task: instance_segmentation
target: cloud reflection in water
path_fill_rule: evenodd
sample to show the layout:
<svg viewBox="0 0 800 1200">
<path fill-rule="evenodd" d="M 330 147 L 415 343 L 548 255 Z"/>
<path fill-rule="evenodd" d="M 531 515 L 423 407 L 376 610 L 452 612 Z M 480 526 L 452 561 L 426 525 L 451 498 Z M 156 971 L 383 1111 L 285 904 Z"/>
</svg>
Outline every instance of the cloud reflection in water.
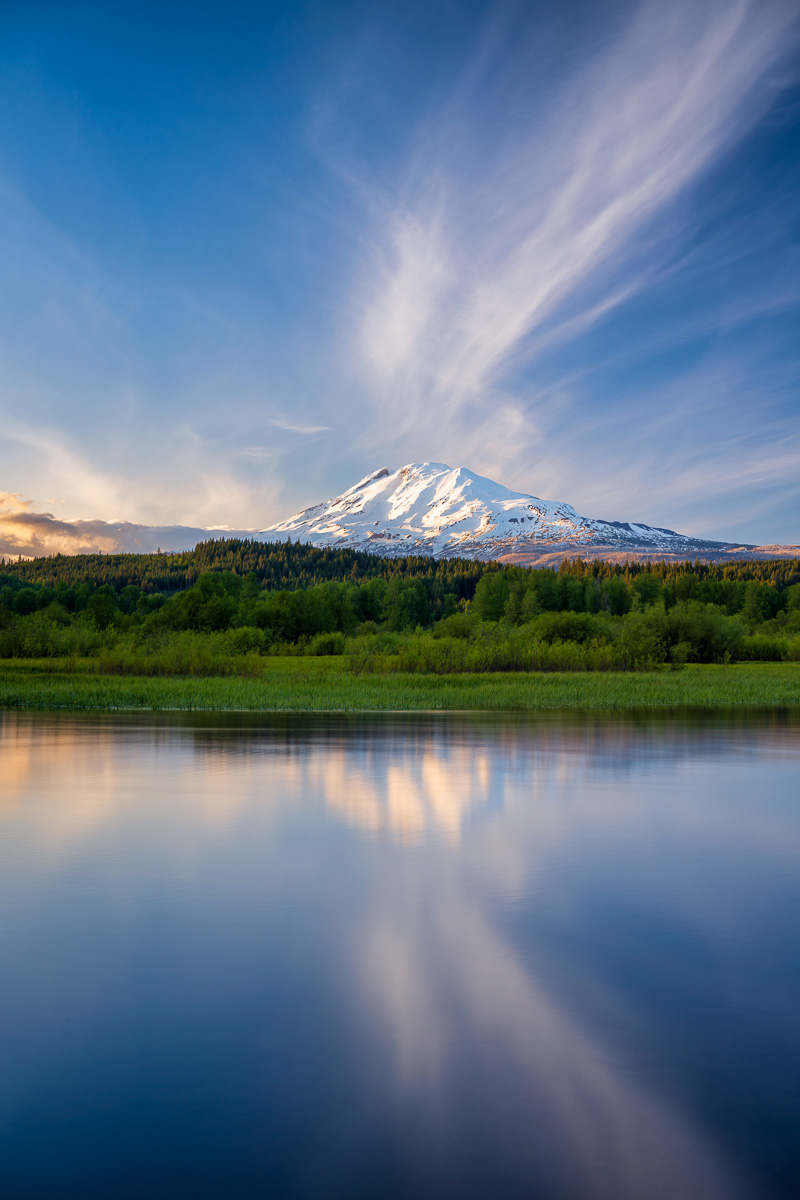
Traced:
<svg viewBox="0 0 800 1200">
<path fill-rule="evenodd" d="M 149 876 L 176 878 L 206 913 L 210 894 L 243 957 L 242 980 L 249 979 L 263 914 L 283 906 L 291 927 L 294 898 L 305 890 L 320 898 L 313 919 L 338 957 L 337 987 L 357 1049 L 348 1069 L 357 1091 L 373 1098 L 348 1135 L 365 1155 L 387 1132 L 412 1150 L 430 1194 L 445 1186 L 470 1196 L 490 1163 L 510 1196 L 540 1187 L 548 1197 L 734 1200 L 755 1194 L 736 1160 L 737 1145 L 713 1132 L 671 1059 L 658 996 L 648 1004 L 609 970 L 603 956 L 618 944 L 592 944 L 594 925 L 609 906 L 615 922 L 636 931 L 636 919 L 692 937 L 712 991 L 718 969 L 743 1013 L 750 1002 L 742 972 L 750 967 L 756 897 L 764 908 L 787 888 L 797 865 L 797 820 L 787 798 L 799 764 L 797 724 L 784 717 L 760 723 L 752 714 L 708 723 L 463 717 L 309 718 L 124 718 L 101 721 L 5 716 L 0 831 L 10 832 L 17 857 L 52 882 L 72 865 L 98 858 L 107 870 L 104 888 L 131 905 L 144 852 Z M 635 944 L 638 958 L 660 988 L 684 996 L 678 952 L 644 928 Z M 782 1031 L 788 1049 L 798 1054 L 798 1023 L 779 996 L 763 993 L 760 1020 Z M 330 984 L 311 962 L 306 968 L 322 989 Z M 281 951 L 271 970 L 290 971 Z M 321 1163 L 336 1151 L 317 1146 Z"/>
</svg>

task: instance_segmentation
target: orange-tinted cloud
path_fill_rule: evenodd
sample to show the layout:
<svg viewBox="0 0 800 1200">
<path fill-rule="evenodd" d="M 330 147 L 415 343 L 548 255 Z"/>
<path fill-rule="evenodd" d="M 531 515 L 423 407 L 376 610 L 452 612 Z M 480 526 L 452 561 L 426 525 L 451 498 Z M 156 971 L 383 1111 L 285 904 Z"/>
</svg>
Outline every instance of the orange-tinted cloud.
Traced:
<svg viewBox="0 0 800 1200">
<path fill-rule="evenodd" d="M 176 525 L 165 527 L 140 525 L 123 521 L 82 520 L 70 521 L 59 519 L 51 513 L 31 512 L 31 502 L 24 500 L 19 493 L 0 492 L 0 555 L 7 557 L 33 557 L 56 554 L 132 552 L 146 553 L 158 550 L 173 551 L 191 548 L 199 541 L 212 537 L 247 536 L 253 531 L 241 530 L 210 530 Z"/>
</svg>

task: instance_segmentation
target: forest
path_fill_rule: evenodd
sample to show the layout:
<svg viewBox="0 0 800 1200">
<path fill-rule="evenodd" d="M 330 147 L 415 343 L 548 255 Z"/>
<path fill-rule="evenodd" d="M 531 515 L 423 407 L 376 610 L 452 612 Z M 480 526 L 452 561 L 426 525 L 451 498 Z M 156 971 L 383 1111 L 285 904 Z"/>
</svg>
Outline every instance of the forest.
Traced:
<svg viewBox="0 0 800 1200">
<path fill-rule="evenodd" d="M 186 554 L 62 556 L 0 563 L 0 657 L 5 659 L 94 658 L 100 671 L 165 675 L 255 673 L 263 656 L 346 656 L 354 673 L 406 672 L 446 674 L 467 672 L 679 669 L 688 663 L 723 663 L 739 661 L 800 661 L 800 559 L 781 559 L 720 564 L 564 562 L 557 571 L 454 559 L 437 561 L 424 557 L 389 559 L 348 550 L 316 549 L 300 543 L 263 543 L 241 539 L 205 542 Z"/>
</svg>

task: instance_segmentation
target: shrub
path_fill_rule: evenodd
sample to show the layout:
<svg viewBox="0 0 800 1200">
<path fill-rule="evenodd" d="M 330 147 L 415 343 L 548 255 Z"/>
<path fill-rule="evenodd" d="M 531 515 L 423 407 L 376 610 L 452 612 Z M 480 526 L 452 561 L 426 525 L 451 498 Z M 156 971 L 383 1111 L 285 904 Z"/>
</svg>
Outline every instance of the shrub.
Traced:
<svg viewBox="0 0 800 1200">
<path fill-rule="evenodd" d="M 528 628 L 535 632 L 535 636 L 546 642 L 567 641 L 582 643 L 590 641 L 601 642 L 614 640 L 614 627 L 607 617 L 583 612 L 564 611 L 544 613 L 528 624 Z"/>
<path fill-rule="evenodd" d="M 383 669 L 382 662 L 387 656 L 396 653 L 403 640 L 400 635 L 387 631 L 382 631 L 378 633 L 356 637 L 349 640 L 346 645 L 351 670 L 356 674 L 371 673 Z"/>
<path fill-rule="evenodd" d="M 434 627 L 434 637 L 439 638 L 445 637 L 450 638 L 468 638 L 475 632 L 480 624 L 480 619 L 477 612 L 459 612 L 444 618 Z"/>
<path fill-rule="evenodd" d="M 339 632 L 331 632 L 329 633 L 321 633 L 314 637 L 305 647 L 305 654 L 312 656 L 343 655 L 345 651 L 346 640 L 343 634 Z"/>
<path fill-rule="evenodd" d="M 782 661 L 788 648 L 788 643 L 782 639 L 772 638 L 761 635 L 744 636 L 738 657 L 743 660 L 750 661 Z"/>
<path fill-rule="evenodd" d="M 741 650 L 745 636 L 745 630 L 739 618 L 728 616 L 722 608 L 712 604 L 704 604 L 698 601 L 691 600 L 677 603 L 667 612 L 665 620 L 665 636 L 670 647 L 684 642 L 691 646 L 690 660 L 707 663 L 724 661 L 740 657 Z"/>
</svg>

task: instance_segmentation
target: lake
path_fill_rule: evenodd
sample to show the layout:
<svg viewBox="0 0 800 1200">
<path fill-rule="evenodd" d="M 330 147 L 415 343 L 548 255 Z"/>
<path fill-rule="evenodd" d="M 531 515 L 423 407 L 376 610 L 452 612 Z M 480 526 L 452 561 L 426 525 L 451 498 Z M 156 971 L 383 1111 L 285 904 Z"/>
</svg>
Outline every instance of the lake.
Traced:
<svg viewBox="0 0 800 1200">
<path fill-rule="evenodd" d="M 547 1200 L 776 1200 L 800 1195 L 800 712 L 743 710 L 663 716 L 422 714 L 284 716 L 0 714 L 0 1191 L 7 1200 L 244 1197 L 541 1197 Z"/>
</svg>

